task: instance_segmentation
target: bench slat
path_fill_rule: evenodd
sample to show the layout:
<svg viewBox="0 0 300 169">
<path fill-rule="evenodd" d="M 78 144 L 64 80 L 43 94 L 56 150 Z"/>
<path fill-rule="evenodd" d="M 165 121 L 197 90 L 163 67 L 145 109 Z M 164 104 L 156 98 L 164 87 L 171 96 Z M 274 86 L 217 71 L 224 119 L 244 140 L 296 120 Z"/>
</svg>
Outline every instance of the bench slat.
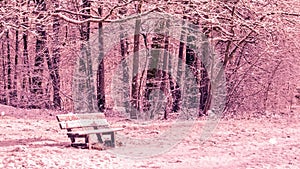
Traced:
<svg viewBox="0 0 300 169">
<path fill-rule="evenodd" d="M 66 121 L 80 120 L 83 119 L 105 119 L 105 117 L 104 113 L 86 113 L 84 114 L 65 114 L 57 115 L 56 117 L 59 122 Z"/>
<path fill-rule="evenodd" d="M 92 127 L 96 127 L 100 126 L 105 127 L 109 126 L 109 124 L 106 119 L 92 119 L 88 120 L 79 120 L 69 121 L 65 121 L 59 122 L 59 125 L 61 129 L 70 129 L 77 128 Z"/>
<path fill-rule="evenodd" d="M 72 136 L 77 135 L 77 136 L 81 135 L 96 134 L 101 133 L 105 133 L 119 131 L 123 130 L 125 128 L 105 128 L 105 129 L 89 130 L 78 131 L 72 132 L 67 132 L 68 137 L 69 136 Z"/>
</svg>

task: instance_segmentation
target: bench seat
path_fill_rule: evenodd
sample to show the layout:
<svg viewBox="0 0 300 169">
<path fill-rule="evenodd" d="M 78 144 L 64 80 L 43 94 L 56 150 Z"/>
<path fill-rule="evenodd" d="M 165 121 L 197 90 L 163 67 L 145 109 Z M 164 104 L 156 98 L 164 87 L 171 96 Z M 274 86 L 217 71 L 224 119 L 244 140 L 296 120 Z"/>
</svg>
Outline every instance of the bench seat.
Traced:
<svg viewBox="0 0 300 169">
<path fill-rule="evenodd" d="M 103 129 L 91 130 L 87 130 L 77 131 L 67 132 L 67 135 L 70 136 L 80 136 L 92 134 L 96 134 L 109 133 L 117 131 L 120 131 L 124 129 L 125 128 L 106 128 L 108 129 Z"/>
</svg>

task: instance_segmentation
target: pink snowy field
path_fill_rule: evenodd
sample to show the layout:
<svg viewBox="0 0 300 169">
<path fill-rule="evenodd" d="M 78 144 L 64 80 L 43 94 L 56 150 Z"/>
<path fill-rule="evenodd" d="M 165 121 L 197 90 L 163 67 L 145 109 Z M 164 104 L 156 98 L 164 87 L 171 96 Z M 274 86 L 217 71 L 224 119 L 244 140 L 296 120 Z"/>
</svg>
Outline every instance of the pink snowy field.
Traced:
<svg viewBox="0 0 300 169">
<path fill-rule="evenodd" d="M 0 119 L 0 126 L 1 130 L 0 135 L 0 167 L 5 169 L 14 168 L 96 168 L 120 168 L 124 169 L 141 168 L 176 168 L 180 169 L 189 168 L 293 168 L 300 168 L 300 120 L 299 116 L 278 116 L 270 118 L 231 120 L 221 120 L 213 131 L 211 136 L 204 142 L 201 141 L 200 136 L 206 121 L 203 119 L 195 121 L 193 126 L 183 140 L 169 149 L 150 157 L 139 158 L 119 155 L 115 150 L 126 148 L 127 145 L 123 143 L 120 136 L 126 136 L 129 138 L 142 138 L 157 137 L 173 122 L 169 121 L 166 122 L 158 121 L 146 124 L 142 127 L 138 127 L 136 122 L 132 121 L 108 118 L 112 126 L 121 127 L 125 129 L 117 133 L 117 147 L 113 149 L 100 150 L 95 148 L 91 150 L 75 148 L 71 147 L 65 131 L 60 129 L 54 115 L 59 114 L 57 112 L 42 110 L 29 110 L 17 109 L 6 106 L 1 106 L 0 111 L 6 113 Z M 130 152 L 130 147 L 126 149 Z"/>
</svg>

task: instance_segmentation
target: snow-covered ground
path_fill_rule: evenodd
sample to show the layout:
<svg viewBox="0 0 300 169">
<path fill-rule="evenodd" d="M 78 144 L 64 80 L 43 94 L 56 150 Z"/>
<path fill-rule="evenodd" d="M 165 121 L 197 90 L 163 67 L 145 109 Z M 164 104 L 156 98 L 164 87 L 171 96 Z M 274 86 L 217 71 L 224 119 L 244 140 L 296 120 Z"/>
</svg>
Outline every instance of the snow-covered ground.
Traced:
<svg viewBox="0 0 300 169">
<path fill-rule="evenodd" d="M 171 121 L 158 121 L 140 125 L 133 121 L 109 118 L 110 123 L 114 126 L 124 127 L 125 129 L 117 134 L 118 146 L 114 149 L 100 150 L 96 149 L 90 150 L 70 147 L 70 142 L 66 135 L 66 131 L 60 130 L 57 122 L 55 116 L 58 112 L 42 110 L 29 110 L 17 109 L 6 106 L 0 106 L 0 112 L 5 112 L 5 114 L 0 116 L 0 168 L 74 168 L 78 169 L 83 168 L 121 168 L 125 169 L 140 168 L 237 168 L 300 168 L 300 121 L 299 117 L 278 117 L 270 119 L 265 118 L 248 120 L 221 120 L 209 139 L 204 142 L 201 141 L 200 137 L 205 120 L 197 120 L 189 131 L 178 144 L 174 145 L 171 149 L 164 149 L 165 151 L 151 157 L 121 156 L 117 150 L 134 151 L 121 137 L 143 140 L 149 138 L 154 138 L 158 137 L 167 130 L 172 123 Z M 147 146 L 144 151 L 150 151 Z M 141 145 L 136 145 L 136 147 L 141 147 Z M 157 144 L 157 146 L 164 146 Z"/>
</svg>

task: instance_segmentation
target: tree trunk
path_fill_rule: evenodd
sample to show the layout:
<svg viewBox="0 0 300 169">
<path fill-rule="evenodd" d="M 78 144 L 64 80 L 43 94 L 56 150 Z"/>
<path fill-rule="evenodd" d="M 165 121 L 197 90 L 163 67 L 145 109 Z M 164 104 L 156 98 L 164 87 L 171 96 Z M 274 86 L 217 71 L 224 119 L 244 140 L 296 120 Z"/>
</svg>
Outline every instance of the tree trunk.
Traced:
<svg viewBox="0 0 300 169">
<path fill-rule="evenodd" d="M 209 46 L 208 42 L 204 42 L 202 45 L 202 50 L 201 48 L 202 55 L 203 60 L 201 60 L 200 67 L 201 80 L 200 81 L 200 95 L 199 112 L 199 116 L 207 115 L 207 111 L 209 110 L 211 98 L 210 84 L 210 80 L 208 74 L 207 68 L 205 67 L 205 63 L 209 62 L 207 60 L 209 56 L 209 52 L 208 50 Z M 204 37 L 203 40 L 205 40 Z"/>
<path fill-rule="evenodd" d="M 19 70 L 18 69 L 19 65 L 18 67 L 18 61 L 19 57 L 18 59 L 19 51 L 19 43 L 18 39 L 19 35 L 19 31 L 17 30 L 16 29 L 15 42 L 15 55 L 14 72 L 13 88 L 12 95 L 12 105 L 16 107 L 18 107 L 19 106 L 18 95 L 17 83 Z"/>
<path fill-rule="evenodd" d="M 5 42 L 3 39 L 2 44 L 2 49 L 1 47 L 2 51 L 1 49 L 2 54 L 1 57 L 2 61 L 1 65 L 2 63 L 1 67 L 2 65 L 2 72 L 3 86 L 1 86 L 3 89 L 3 93 L 1 93 L 1 104 L 5 104 L 6 106 L 7 102 L 7 96 L 6 91 L 7 85 L 6 87 L 7 82 L 6 77 L 6 69 L 5 54 Z"/>
<path fill-rule="evenodd" d="M 132 101 L 132 106 L 133 108 L 130 113 L 130 118 L 133 119 L 137 119 L 137 115 L 136 113 L 140 106 L 139 105 L 139 100 L 140 98 L 138 97 L 139 81 L 138 83 L 139 76 L 138 71 L 139 73 L 139 50 L 140 40 L 139 42 L 140 35 L 141 23 L 141 19 L 139 18 L 137 18 L 135 22 L 134 42 L 134 46 L 133 51 L 134 52 L 133 57 L 133 66 L 132 79 L 133 77 L 132 84 L 132 89 L 131 93 Z M 136 10 L 138 14 L 141 13 L 141 9 L 143 1 L 139 1 Z M 137 109 L 135 110 L 133 109 Z"/>
<path fill-rule="evenodd" d="M 52 60 L 47 54 L 47 63 L 50 75 L 51 81 L 52 79 L 53 97 L 53 108 L 55 109 L 59 109 L 59 111 L 61 107 L 61 103 L 60 90 L 60 77 L 59 72 L 60 56 L 61 58 L 60 51 L 60 45 L 59 40 L 60 24 L 59 19 L 58 17 L 54 17 L 53 22 L 53 38 L 54 36 L 53 43 L 53 53 Z M 55 4 L 55 7 L 58 7 L 57 1 Z"/>
<path fill-rule="evenodd" d="M 164 90 L 167 98 L 167 101 L 164 112 L 164 119 L 167 119 L 168 114 L 171 112 L 172 108 L 172 95 L 168 89 L 170 89 L 170 79 L 171 81 L 169 74 L 169 64 L 170 66 L 169 59 L 169 29 L 168 31 L 170 22 L 168 19 L 166 22 L 166 33 L 164 41 L 164 46 L 163 63 L 163 72 L 162 77 L 161 90 Z"/>
<path fill-rule="evenodd" d="M 185 79 L 185 84 L 189 86 L 186 90 L 187 91 L 186 95 L 188 99 L 186 104 L 185 107 L 189 109 L 197 109 L 195 110 L 196 112 L 199 106 L 199 88 L 197 84 L 198 80 L 197 81 L 198 76 L 197 75 L 198 73 L 197 68 L 196 55 L 195 50 L 197 49 L 196 44 L 196 30 L 198 30 L 198 24 L 193 23 L 189 23 L 187 31 L 188 31 L 187 39 L 186 52 L 186 65 L 189 70 L 184 71 L 186 72 L 185 77 L 193 76 L 192 77 L 192 79 L 188 78 Z"/>
<path fill-rule="evenodd" d="M 104 65 L 104 55 L 103 50 L 104 52 L 103 43 L 103 26 L 102 22 L 99 22 L 98 25 L 99 49 L 98 67 L 97 72 L 97 98 L 98 108 L 100 112 L 103 112 L 105 108 L 105 78 L 104 74 L 105 70 Z M 100 7 L 99 6 L 98 11 L 99 15 L 102 16 L 102 8 Z"/>
<path fill-rule="evenodd" d="M 185 31 L 185 21 L 183 21 L 187 18 L 184 16 L 183 18 L 181 32 L 179 46 L 178 60 L 177 69 L 177 73 L 176 86 L 171 86 L 171 90 L 175 90 L 173 106 L 173 111 L 177 112 L 180 108 L 181 100 L 181 96 L 183 89 L 183 72 L 185 71 L 185 67 L 183 63 L 185 63 L 185 59 L 186 60 L 184 51 L 186 38 Z"/>
<path fill-rule="evenodd" d="M 32 98 L 31 103 L 31 108 L 49 108 L 49 102 L 46 100 L 50 99 L 43 96 L 47 94 L 48 93 L 44 93 L 45 88 L 43 88 L 44 65 L 45 58 L 49 57 L 49 53 L 48 49 L 46 45 L 47 40 L 46 33 L 46 28 L 44 24 L 39 22 L 36 26 L 38 36 L 36 42 L 36 55 L 34 65 L 34 70 L 32 80 L 32 87 L 33 87 L 31 91 L 34 95 L 34 98 Z M 38 12 L 42 12 L 46 11 L 46 4 L 44 0 L 42 0 L 36 2 Z M 44 18 L 43 14 L 40 14 L 38 18 L 39 19 Z"/>
<path fill-rule="evenodd" d="M 30 93 L 31 87 L 31 82 L 29 66 L 28 49 L 28 37 L 27 32 L 23 32 L 23 38 L 22 36 L 23 42 L 23 58 L 21 78 L 22 78 L 21 83 L 22 92 L 21 93 L 21 106 L 19 107 L 27 107 L 29 104 Z M 24 25 L 27 26 L 27 18 L 24 18 Z"/>
<path fill-rule="evenodd" d="M 10 46 L 9 31 L 7 31 L 6 34 L 7 50 L 7 88 L 8 96 L 7 94 L 8 98 L 7 99 L 8 103 L 6 104 L 11 105 L 11 101 L 12 97 L 11 93 L 12 91 L 12 80 L 11 75 L 12 71 L 11 66 L 11 55 Z"/>
<path fill-rule="evenodd" d="M 130 88 L 129 73 L 129 69 L 128 64 L 126 61 L 126 56 L 128 53 L 128 35 L 124 30 L 122 24 L 120 27 L 120 44 L 122 60 L 121 63 L 122 61 L 123 79 L 122 77 L 124 88 L 123 92 L 124 96 L 124 101 L 123 99 L 124 106 L 126 113 L 130 113 L 129 106 L 130 108 Z M 121 15 L 125 15 L 127 12 L 126 8 L 122 8 L 119 10 L 119 14 Z M 120 0 L 119 2 L 121 2 Z"/>
<path fill-rule="evenodd" d="M 146 94 L 146 98 L 147 100 L 152 102 L 152 105 L 148 103 L 148 110 L 150 110 L 150 119 L 154 119 L 154 113 L 161 113 L 157 111 L 159 111 L 162 105 L 162 99 L 163 97 L 160 92 L 157 92 L 153 93 L 153 97 L 150 101 L 149 95 L 155 90 L 159 91 L 163 91 L 162 86 L 162 76 L 163 72 L 161 66 L 160 68 L 161 58 L 161 50 L 165 47 L 163 46 L 164 42 L 164 35 L 160 34 L 159 31 L 163 29 L 164 29 L 165 24 L 163 20 L 159 23 L 159 27 L 155 28 L 154 32 L 154 36 L 152 39 L 151 50 L 151 54 L 149 66 L 146 79 L 147 86 L 146 90 L 147 90 Z M 151 110 L 149 109 L 150 107 L 151 105 Z"/>
<path fill-rule="evenodd" d="M 78 77 L 77 87 L 77 91 L 74 106 L 75 104 L 75 111 L 80 112 L 94 112 L 98 111 L 95 92 L 94 86 L 94 82 L 92 69 L 92 65 L 91 50 L 89 45 L 90 35 L 90 22 L 86 22 L 86 23 L 81 24 L 80 29 L 81 51 L 81 55 L 79 59 L 79 66 L 77 72 Z M 91 4 L 89 0 L 82 0 L 82 6 L 83 10 L 82 10 L 84 14 L 88 15 L 90 14 L 90 10 Z M 88 16 L 82 16 L 83 19 L 87 19 L 91 17 Z"/>
</svg>

